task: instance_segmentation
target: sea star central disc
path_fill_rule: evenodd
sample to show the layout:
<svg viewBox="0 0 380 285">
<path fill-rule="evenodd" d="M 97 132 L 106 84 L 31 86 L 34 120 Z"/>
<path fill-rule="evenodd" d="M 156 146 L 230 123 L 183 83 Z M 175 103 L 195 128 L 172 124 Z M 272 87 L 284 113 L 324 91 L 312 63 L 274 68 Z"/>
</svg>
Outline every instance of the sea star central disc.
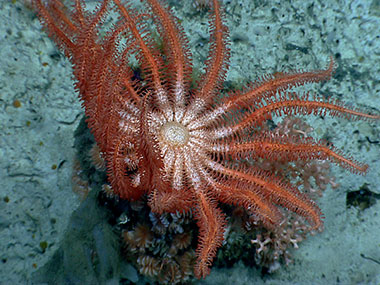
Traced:
<svg viewBox="0 0 380 285">
<path fill-rule="evenodd" d="M 186 127 L 181 124 L 177 122 L 171 121 L 173 122 L 168 122 L 164 124 L 161 128 L 161 134 L 164 140 L 168 143 L 173 146 L 177 146 L 184 145 L 188 142 L 189 138 L 189 133 Z"/>
</svg>

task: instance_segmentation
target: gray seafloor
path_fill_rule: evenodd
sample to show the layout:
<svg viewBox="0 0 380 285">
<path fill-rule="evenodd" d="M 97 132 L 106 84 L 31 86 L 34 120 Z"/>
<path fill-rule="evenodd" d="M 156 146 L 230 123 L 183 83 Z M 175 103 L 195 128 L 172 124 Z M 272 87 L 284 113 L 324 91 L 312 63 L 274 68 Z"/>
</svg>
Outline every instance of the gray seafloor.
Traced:
<svg viewBox="0 0 380 285">
<path fill-rule="evenodd" d="M 31 11 L 24 7 L 20 1 L 0 1 L 0 8 L 0 177 L 2 184 L 0 191 L 0 284 L 24 283 L 51 258 L 60 245 L 71 215 L 80 202 L 71 189 L 71 172 L 74 153 L 73 134 L 82 112 L 73 87 L 69 62 L 58 52 L 49 38 L 40 29 L 40 24 Z M 231 37 L 231 63 L 227 79 L 231 82 L 253 81 L 263 74 L 286 70 L 323 68 L 330 54 L 336 56 L 339 68 L 333 79 L 325 84 L 307 86 L 308 90 L 331 95 L 354 107 L 380 110 L 380 7 L 378 1 L 298 1 L 294 2 L 266 1 L 225 1 L 226 21 Z M 350 122 L 337 118 L 307 118 L 315 130 L 314 135 L 318 137 L 328 134 L 334 144 L 360 161 L 368 163 L 371 168 L 366 176 L 355 175 L 336 167 L 331 168 L 341 187 L 326 190 L 323 197 L 317 201 L 325 214 L 325 230 L 301 243 L 298 250 L 293 251 L 294 263 L 263 279 L 257 272 L 238 264 L 233 269 L 214 269 L 209 277 L 199 284 L 287 284 L 380 284 L 380 202 L 363 211 L 346 207 L 346 192 L 357 190 L 366 183 L 371 191 L 380 194 L 380 122 Z M 198 13 L 189 0 L 173 4 L 176 15 L 180 18 L 188 37 L 196 69 L 201 68 L 207 56 L 207 13 Z M 18 109 L 12 105 L 18 99 L 22 105 Z"/>
</svg>

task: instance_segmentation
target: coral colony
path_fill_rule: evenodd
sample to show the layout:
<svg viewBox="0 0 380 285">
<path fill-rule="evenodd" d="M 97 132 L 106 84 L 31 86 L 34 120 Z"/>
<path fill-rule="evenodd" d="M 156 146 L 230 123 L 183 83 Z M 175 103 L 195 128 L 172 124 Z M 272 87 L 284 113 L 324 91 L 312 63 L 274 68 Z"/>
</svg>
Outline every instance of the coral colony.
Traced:
<svg viewBox="0 0 380 285">
<path fill-rule="evenodd" d="M 73 0 L 71 5 L 66 7 L 59 1 L 34 0 L 33 4 L 46 31 L 73 64 L 76 88 L 83 103 L 88 125 L 96 141 L 96 146 L 90 153 L 96 164 L 107 168 L 108 184 L 103 186 L 104 193 L 131 201 L 132 211 L 148 208 L 149 223 L 135 223 L 133 228 L 124 231 L 123 236 L 130 252 L 134 253 L 141 273 L 156 277 L 163 282 L 186 280 L 192 273 L 198 278 L 206 278 L 219 249 L 227 237 L 227 243 L 223 247 L 224 253 L 232 252 L 228 242 L 235 233 L 233 229 L 239 226 L 249 235 L 255 234 L 248 246 L 255 249 L 255 259 L 263 264 L 273 263 L 281 257 L 287 262 L 288 258 L 287 247 L 294 246 L 312 230 L 321 230 L 323 225 L 321 211 L 310 197 L 313 191 L 335 183 L 328 176 L 328 162 L 334 163 L 354 173 L 366 173 L 368 166 L 360 163 L 323 141 L 317 141 L 308 135 L 311 128 L 294 115 L 305 115 L 341 117 L 351 120 L 380 118 L 379 114 L 369 114 L 348 108 L 339 102 L 293 91 L 293 87 L 330 80 L 336 66 L 332 57 L 326 69 L 304 72 L 285 72 L 265 76 L 242 90 L 230 92 L 227 97 L 220 95 L 229 65 L 228 30 L 223 21 L 223 10 L 218 0 L 210 1 L 210 50 L 204 73 L 198 81 L 192 83 L 191 53 L 186 36 L 178 21 L 161 0 L 146 0 L 147 9 L 142 12 L 132 8 L 125 0 L 103 0 L 93 12 L 87 11 L 83 0 Z M 115 25 L 107 29 L 103 23 L 111 11 L 119 16 Z M 158 247 L 159 235 L 170 235 L 172 239 L 170 247 Z M 162 42 L 157 44 L 148 25 L 151 20 Z M 285 118 L 276 126 L 268 126 L 273 115 Z M 132 56 L 138 60 L 139 74 L 131 68 L 130 60 Z M 166 270 L 170 280 L 159 279 L 162 270 Z M 191 249 L 193 233 L 196 247 L 195 254 Z M 198 230 L 188 225 L 195 220 Z M 309 182 L 315 179 L 314 187 Z"/>
</svg>

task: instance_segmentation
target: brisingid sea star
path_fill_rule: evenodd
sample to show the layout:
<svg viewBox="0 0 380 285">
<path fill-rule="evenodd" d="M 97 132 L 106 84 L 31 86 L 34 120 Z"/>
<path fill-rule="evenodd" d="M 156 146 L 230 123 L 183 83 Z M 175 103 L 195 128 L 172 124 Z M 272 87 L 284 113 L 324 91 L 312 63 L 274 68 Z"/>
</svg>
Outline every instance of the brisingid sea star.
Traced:
<svg viewBox="0 0 380 285">
<path fill-rule="evenodd" d="M 109 180 L 115 193 L 124 199 L 136 200 L 147 193 L 151 210 L 158 213 L 193 210 L 199 229 L 199 240 L 195 273 L 198 278 L 207 276 L 217 249 L 221 246 L 226 223 L 225 216 L 218 207 L 218 202 L 242 206 L 267 227 L 274 227 L 282 222 L 281 206 L 304 217 L 315 230 L 322 227 L 321 210 L 294 185 L 247 162 L 262 159 L 269 161 L 330 160 L 354 172 L 365 173 L 368 166 L 354 161 L 327 144 L 312 139 L 278 135 L 263 127 L 273 115 L 322 115 L 341 116 L 350 119 L 380 119 L 379 115 L 370 115 L 356 110 L 352 110 L 337 102 L 329 101 L 306 94 L 300 95 L 290 90 L 294 87 L 330 79 L 335 67 L 333 58 L 326 69 L 309 72 L 279 73 L 275 76 L 267 76 L 242 91 L 237 91 L 222 99 L 219 95 L 228 67 L 228 31 L 222 20 L 222 10 L 217 0 L 212 1 L 212 14 L 210 42 L 210 52 L 206 65 L 205 73 L 194 88 L 191 83 L 191 55 L 187 40 L 176 18 L 157 0 L 146 0 L 149 10 L 142 14 L 120 0 L 104 0 L 93 13 L 86 12 L 83 0 L 74 0 L 72 12 L 59 1 L 48 1 L 47 5 L 40 0 L 33 0 L 39 17 L 49 34 L 73 63 L 76 86 L 84 105 L 88 124 L 107 162 Z M 115 26 L 99 35 L 107 15 L 112 10 L 120 16 Z M 136 56 L 144 78 L 137 80 L 129 64 L 131 55 Z M 161 46 L 153 40 L 148 24 L 152 20 L 162 40 Z"/>
</svg>

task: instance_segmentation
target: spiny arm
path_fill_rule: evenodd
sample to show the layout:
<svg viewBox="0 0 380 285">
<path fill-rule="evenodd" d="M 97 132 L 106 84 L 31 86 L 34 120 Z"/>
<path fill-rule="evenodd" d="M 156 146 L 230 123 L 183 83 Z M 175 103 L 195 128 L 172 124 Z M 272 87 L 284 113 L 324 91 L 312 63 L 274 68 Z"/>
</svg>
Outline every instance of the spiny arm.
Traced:
<svg viewBox="0 0 380 285">
<path fill-rule="evenodd" d="M 213 259 L 216 255 L 217 249 L 221 246 L 224 239 L 223 235 L 226 223 L 225 216 L 220 209 L 217 208 L 216 202 L 201 191 L 197 191 L 197 206 L 195 210 L 195 215 L 199 229 L 199 237 L 197 249 L 196 248 L 197 260 L 195 266 L 195 276 L 198 278 L 204 278 L 209 274 Z"/>
<path fill-rule="evenodd" d="M 380 115 L 376 114 L 368 114 L 358 110 L 346 108 L 341 102 L 330 100 L 330 101 L 315 97 L 311 100 L 309 100 L 309 92 L 300 97 L 295 92 L 286 92 L 284 93 L 278 94 L 273 98 L 267 99 L 267 102 L 261 102 L 252 108 L 247 112 L 239 116 L 238 123 L 232 126 L 225 126 L 215 130 L 215 139 L 226 137 L 236 134 L 251 126 L 257 127 L 262 125 L 267 120 L 272 119 L 272 115 L 274 114 L 278 116 L 285 115 L 307 115 L 324 116 L 329 115 L 333 117 L 343 117 L 349 120 L 380 120 Z"/>
<path fill-rule="evenodd" d="M 244 207 L 248 212 L 258 217 L 265 227 L 269 229 L 273 229 L 281 223 L 283 219 L 283 216 L 280 211 L 279 208 L 266 200 L 263 195 L 256 191 L 254 187 L 248 183 L 232 179 L 230 179 L 222 183 L 216 183 L 219 191 L 218 193 L 220 202 Z"/>
<path fill-rule="evenodd" d="M 126 7 L 121 4 L 120 0 L 113 0 L 117 6 L 119 10 L 122 17 L 124 18 L 129 30 L 133 36 L 135 40 L 137 45 L 140 49 L 142 58 L 144 59 L 144 64 L 143 64 L 149 73 L 150 79 L 148 79 L 152 81 L 152 86 L 155 90 L 154 95 L 157 102 L 160 106 L 160 109 L 165 109 L 164 106 L 170 106 L 168 97 L 165 91 L 161 81 L 159 67 L 163 65 L 162 60 L 159 56 L 155 55 L 153 48 L 150 46 L 149 42 L 145 42 L 149 39 L 145 36 L 142 36 L 140 31 L 136 25 L 135 20 L 131 15 Z M 170 116 L 167 114 L 168 118 Z"/>
<path fill-rule="evenodd" d="M 252 189 L 256 189 L 265 196 L 268 202 L 284 207 L 307 219 L 310 225 L 315 229 L 321 229 L 323 222 L 322 224 L 321 212 L 314 202 L 309 199 L 306 195 L 302 193 L 296 188 L 290 184 L 277 178 L 272 174 L 252 168 L 243 168 L 225 167 L 220 163 L 210 160 L 207 162 L 210 169 L 218 173 L 222 176 L 239 180 L 251 185 Z"/>
<path fill-rule="evenodd" d="M 203 111 L 208 104 L 211 104 L 216 92 L 220 90 L 220 86 L 224 79 L 228 66 L 227 62 L 229 55 L 229 51 L 226 46 L 228 30 L 222 21 L 222 11 L 218 0 L 213 0 L 213 8 L 214 12 L 213 17 L 213 21 L 209 21 L 212 28 L 210 39 L 211 44 L 209 57 L 206 63 L 206 72 L 202 79 L 201 78 L 200 86 L 196 92 L 195 98 L 192 103 L 189 109 L 192 113 L 197 114 Z"/>
<path fill-rule="evenodd" d="M 33 5 L 37 12 L 38 16 L 51 37 L 55 40 L 56 44 L 64 51 L 66 56 L 70 57 L 73 53 L 75 46 L 73 42 L 70 37 L 77 31 L 77 28 L 68 18 L 61 10 L 64 9 L 64 5 L 59 1 L 51 1 L 47 6 L 43 4 L 41 0 L 33 0 Z M 69 33 L 69 35 L 66 34 L 65 31 Z"/>
<path fill-rule="evenodd" d="M 227 28 L 222 22 L 221 9 L 220 4 L 218 0 L 213 0 L 214 18 L 212 34 L 211 38 L 213 39 L 212 48 L 211 53 L 207 62 L 206 70 L 206 74 L 202 81 L 202 83 L 199 96 L 207 101 L 211 97 L 214 95 L 215 90 L 223 79 L 225 75 L 226 71 L 226 60 L 228 56 L 228 51 L 225 45 L 226 41 Z"/>
<path fill-rule="evenodd" d="M 181 27 L 176 23 L 177 19 L 156 0 L 148 0 L 149 3 L 153 11 L 153 14 L 158 23 L 158 28 L 162 39 L 168 39 L 164 42 L 165 54 L 169 57 L 165 60 L 170 64 L 169 72 L 167 80 L 170 80 L 174 93 L 174 106 L 178 109 L 183 109 L 185 102 L 185 94 L 190 82 L 189 78 L 191 73 L 190 51 L 187 45 L 187 40 Z M 183 112 L 183 110 L 174 110 L 178 112 Z"/>
<path fill-rule="evenodd" d="M 365 174 L 368 168 L 368 165 L 360 163 L 349 157 L 342 155 L 341 151 L 332 146 L 329 146 L 321 141 L 317 143 L 311 137 L 303 138 L 265 134 L 254 138 L 251 142 L 239 142 L 233 139 L 228 145 L 222 144 L 216 144 L 214 147 L 214 151 L 221 153 L 225 156 L 229 155 L 233 158 L 238 158 L 238 159 L 250 157 L 254 158 L 259 157 L 271 161 L 287 161 L 287 162 L 300 160 L 304 161 L 313 160 L 329 160 L 340 165 L 340 166 L 349 170 L 354 173 L 358 173 Z"/>
<path fill-rule="evenodd" d="M 227 109 L 238 106 L 243 107 L 247 107 L 253 103 L 251 102 L 257 102 L 275 95 L 279 92 L 309 83 L 316 83 L 329 80 L 337 66 L 331 56 L 330 61 L 326 69 L 303 72 L 277 73 L 276 75 L 268 76 L 256 84 L 257 86 L 243 93 L 238 92 L 233 96 L 229 96 L 224 103 Z"/>
<path fill-rule="evenodd" d="M 234 132 L 235 132 L 249 125 L 260 125 L 267 119 L 271 119 L 273 113 L 278 116 L 285 115 L 308 115 L 312 114 L 316 116 L 323 116 L 330 115 L 333 117 L 343 117 L 348 120 L 359 119 L 380 119 L 380 115 L 371 115 L 360 111 L 347 108 L 341 103 L 337 101 L 326 101 L 315 97 L 312 101 L 308 99 L 309 95 L 307 92 L 303 97 L 299 97 L 294 93 L 286 93 L 278 96 L 276 101 L 271 102 L 260 108 L 258 108 L 248 115 L 238 124 L 234 128 Z"/>
<path fill-rule="evenodd" d="M 274 101 L 278 92 L 282 92 L 288 89 L 308 83 L 315 83 L 330 79 L 330 78 L 336 67 L 332 57 L 330 57 L 330 62 L 327 68 L 323 70 L 318 70 L 305 72 L 278 73 L 275 75 L 268 75 L 254 84 L 254 86 L 243 92 L 239 91 L 231 94 L 224 100 L 214 108 L 201 116 L 198 120 L 198 127 L 206 127 L 210 121 L 217 119 L 231 111 L 244 108 L 252 108 L 252 106 L 256 106 L 262 104 L 263 101 Z"/>
</svg>

